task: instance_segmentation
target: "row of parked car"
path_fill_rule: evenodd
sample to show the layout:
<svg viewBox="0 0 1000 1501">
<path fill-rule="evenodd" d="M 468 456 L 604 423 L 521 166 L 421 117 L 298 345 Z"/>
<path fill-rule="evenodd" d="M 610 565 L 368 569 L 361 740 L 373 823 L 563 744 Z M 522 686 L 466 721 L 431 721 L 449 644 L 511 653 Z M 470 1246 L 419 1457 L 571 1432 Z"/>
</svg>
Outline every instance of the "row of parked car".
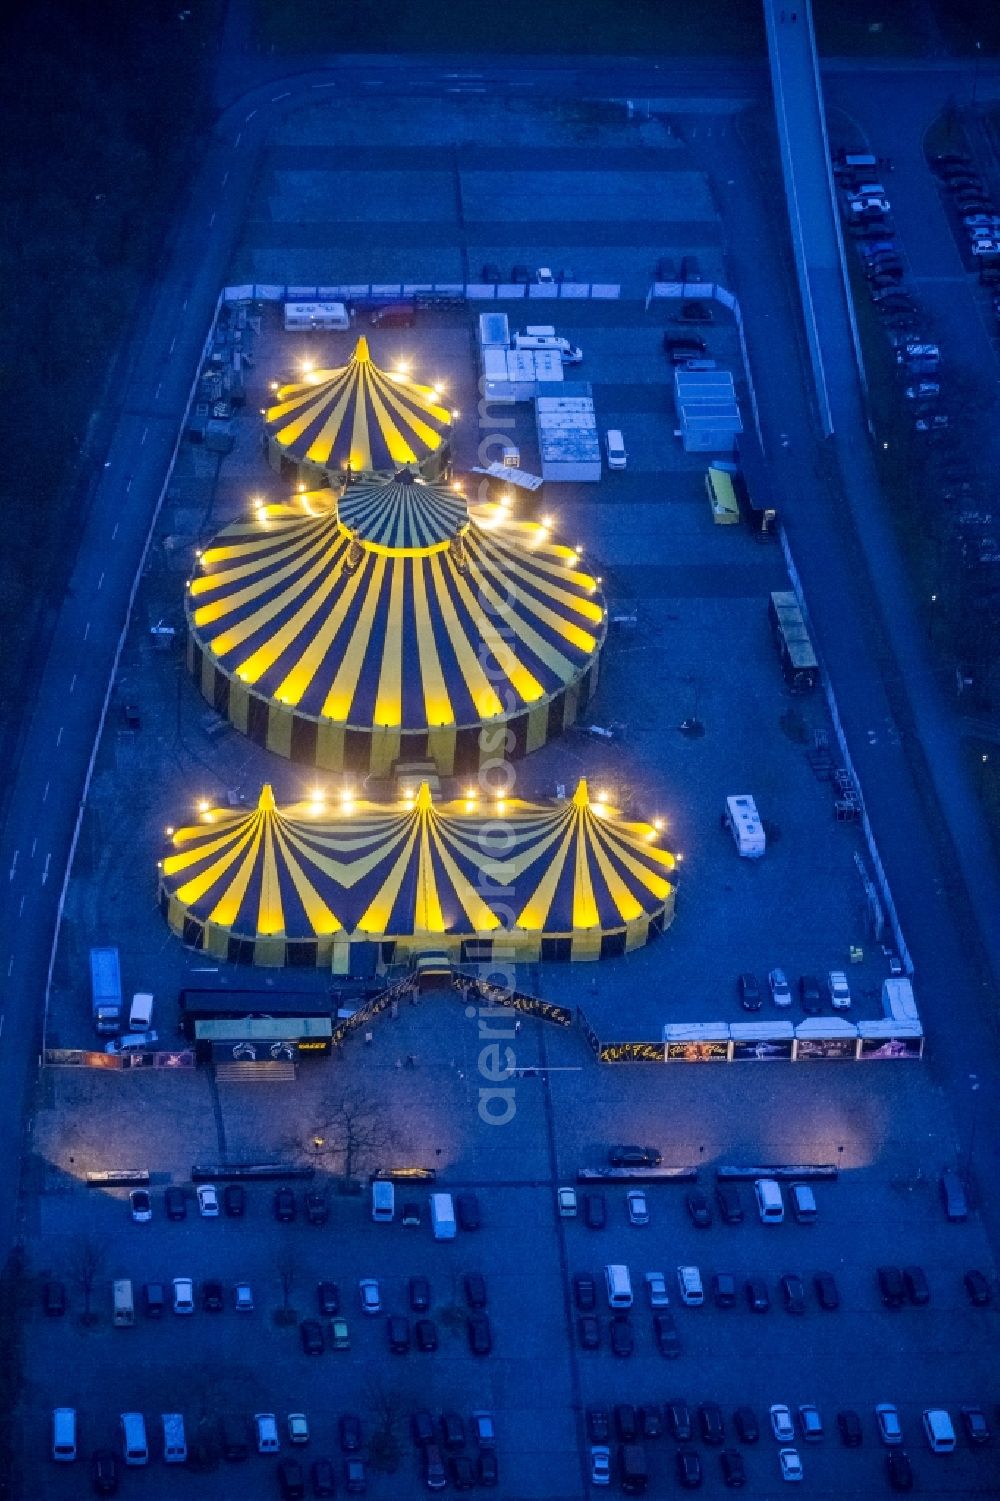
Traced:
<svg viewBox="0 0 1000 1501">
<path fill-rule="evenodd" d="M 591 1483 L 600 1487 L 611 1483 L 611 1437 L 617 1438 L 619 1472 L 625 1491 L 643 1491 L 648 1474 L 643 1445 L 665 1436 L 682 1446 L 675 1455 L 678 1482 L 686 1490 L 701 1486 L 704 1471 L 700 1454 L 691 1445 L 698 1440 L 711 1449 L 719 1449 L 731 1439 L 722 1407 L 714 1401 L 701 1402 L 694 1410 L 684 1398 L 672 1398 L 664 1404 L 617 1404 L 612 1410 L 595 1404 L 586 1409 L 587 1434 L 591 1444 Z M 788 1403 L 771 1403 L 763 1429 L 752 1406 L 742 1405 L 732 1413 L 732 1434 L 742 1446 L 756 1445 L 766 1429 L 781 1446 L 822 1443 L 826 1431 L 823 1417 L 816 1403 L 803 1403 L 793 1409 Z M 892 1488 L 903 1492 L 913 1487 L 912 1467 L 902 1448 L 903 1431 L 898 1408 L 890 1402 L 874 1406 L 875 1434 L 887 1451 L 887 1477 Z M 928 1447 L 935 1453 L 950 1453 L 958 1442 L 949 1412 L 942 1408 L 926 1408 L 920 1423 Z M 984 1409 L 968 1405 L 960 1410 L 961 1423 L 969 1444 L 975 1449 L 991 1442 L 992 1433 Z M 836 1413 L 836 1427 L 842 1446 L 855 1449 L 864 1445 L 864 1426 L 857 1410 L 844 1408 Z M 743 1456 L 739 1449 L 723 1449 L 720 1457 L 723 1482 L 730 1488 L 743 1487 L 747 1478 Z M 782 1479 L 800 1481 L 805 1473 L 797 1449 L 784 1447 L 778 1452 Z"/>
<path fill-rule="evenodd" d="M 582 1207 L 584 1223 L 591 1229 L 604 1229 L 608 1223 L 607 1197 L 604 1192 L 593 1190 L 579 1194 L 575 1188 L 564 1186 L 556 1190 L 557 1211 L 561 1218 L 577 1218 Z M 785 1221 L 785 1201 L 780 1183 L 773 1179 L 760 1179 L 755 1181 L 754 1192 L 758 1215 L 762 1223 L 775 1224 Z M 794 1182 L 789 1185 L 788 1194 L 792 1212 L 797 1223 L 808 1226 L 818 1219 L 818 1208 L 813 1188 L 807 1183 Z M 738 1186 L 730 1181 L 716 1185 L 716 1201 L 721 1220 L 730 1225 L 743 1223 L 744 1215 Z M 712 1206 L 707 1194 L 699 1187 L 692 1187 L 684 1194 L 685 1209 L 695 1229 L 710 1229 L 714 1223 Z M 651 1221 L 648 1197 L 645 1189 L 629 1188 L 624 1195 L 627 1220 L 632 1226 L 647 1226 Z"/>
<path fill-rule="evenodd" d="M 992 193 L 969 155 L 965 152 L 953 151 L 940 154 L 931 159 L 931 165 L 949 201 L 960 220 L 967 247 L 984 281 L 1000 283 L 1000 217 Z"/>
<path fill-rule="evenodd" d="M 799 977 L 797 987 L 798 998 L 804 1012 L 809 1015 L 821 1015 L 825 1001 L 835 1010 L 848 1009 L 851 1004 L 851 993 L 846 973 L 841 970 L 829 970 L 822 983 L 817 975 L 803 975 Z M 737 986 L 741 1007 L 753 1013 L 761 1009 L 763 998 L 762 989 L 755 974 L 751 972 L 743 972 L 738 977 Z M 790 1007 L 792 1003 L 791 987 L 783 967 L 769 970 L 767 984 L 773 1005 L 780 1008 Z"/>
</svg>

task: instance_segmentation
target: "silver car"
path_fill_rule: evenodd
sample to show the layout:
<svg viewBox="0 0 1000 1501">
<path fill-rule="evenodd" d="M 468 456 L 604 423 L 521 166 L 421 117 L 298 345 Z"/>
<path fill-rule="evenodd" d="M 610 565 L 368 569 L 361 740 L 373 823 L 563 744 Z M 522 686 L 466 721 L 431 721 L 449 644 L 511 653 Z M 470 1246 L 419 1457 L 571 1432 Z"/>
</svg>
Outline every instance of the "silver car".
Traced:
<svg viewBox="0 0 1000 1501">
<path fill-rule="evenodd" d="M 774 968 L 769 972 L 768 980 L 773 1002 L 777 1007 L 790 1007 L 792 998 L 789 984 L 783 968 Z"/>
</svg>

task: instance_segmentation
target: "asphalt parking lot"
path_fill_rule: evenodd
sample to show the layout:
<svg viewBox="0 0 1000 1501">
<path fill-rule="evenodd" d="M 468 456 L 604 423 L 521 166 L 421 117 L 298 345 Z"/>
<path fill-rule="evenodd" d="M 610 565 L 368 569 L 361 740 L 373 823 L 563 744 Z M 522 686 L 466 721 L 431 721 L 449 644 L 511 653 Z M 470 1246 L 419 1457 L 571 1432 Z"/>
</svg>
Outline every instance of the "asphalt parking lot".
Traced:
<svg viewBox="0 0 1000 1501">
<path fill-rule="evenodd" d="M 405 1416 L 416 1406 L 496 1411 L 502 1495 L 560 1501 L 585 1491 L 584 1407 L 592 1403 L 717 1400 L 724 1408 L 816 1401 L 828 1429 L 821 1445 L 801 1445 L 808 1495 L 866 1497 L 884 1488 L 871 1411 L 876 1401 L 896 1401 L 921 1490 L 990 1495 L 992 1450 L 936 1459 L 921 1446 L 918 1414 L 928 1403 L 995 1405 L 996 1309 L 970 1309 L 960 1279 L 970 1265 L 997 1279 L 979 1222 L 945 1226 L 933 1186 L 940 1167 L 965 1155 L 928 1062 L 908 1068 L 597 1068 L 578 1028 L 562 1033 L 530 1020 L 516 1039 L 516 1114 L 502 1131 L 480 1121 L 480 1038 L 475 1019 L 440 997 L 350 1043 L 343 1063 L 303 1067 L 295 1085 L 233 1089 L 198 1073 L 140 1077 L 47 1071 L 37 1097 L 24 1227 L 33 1291 L 22 1429 L 30 1494 L 78 1495 L 81 1470 L 46 1461 L 48 1411 L 56 1402 L 80 1409 L 84 1451 L 111 1440 L 121 1410 L 183 1410 L 191 1426 L 222 1413 L 306 1411 L 314 1433 L 305 1458 L 336 1450 L 336 1416 L 356 1410 L 370 1427 L 383 1396 Z M 833 823 L 830 789 L 812 776 L 803 745 L 827 720 L 819 698 L 794 703 L 784 693 L 763 617 L 767 592 L 785 581 L 778 551 L 710 521 L 701 461 L 680 454 L 660 341 L 667 312 L 646 313 L 638 299 L 656 254 L 697 251 L 711 275 L 723 266 L 707 185 L 674 164 L 670 140 L 555 113 L 508 122 L 518 159 L 503 169 L 502 202 L 522 205 L 502 239 L 481 220 L 461 230 L 465 258 L 571 262 L 580 276 L 622 280 L 625 300 L 573 310 L 559 328 L 582 345 L 601 423 L 625 430 L 630 468 L 595 487 L 565 487 L 546 498 L 565 536 L 601 564 L 610 598 L 637 614 L 636 631 L 609 640 L 594 717 L 626 723 L 625 738 L 609 748 L 575 733 L 518 766 L 520 792 L 543 795 L 584 773 L 641 815 L 664 814 L 684 861 L 676 921 L 662 941 L 619 965 L 532 967 L 519 978 L 527 991 L 583 1008 L 608 1035 L 657 1036 L 665 1020 L 739 1020 L 735 974 L 783 964 L 791 975 L 841 966 L 859 941 L 867 958 L 851 975 L 856 1009 L 877 1015 L 883 956 L 866 939 L 854 831 Z M 87 1043 L 86 949 L 94 940 L 120 943 L 127 989 L 153 989 L 162 1037 L 175 1041 L 173 997 L 183 984 L 211 983 L 214 964 L 179 947 L 152 899 L 164 825 L 183 822 L 197 797 L 256 796 L 263 779 L 292 799 L 313 779 L 231 733 L 211 742 L 179 652 L 154 653 L 146 629 L 161 618 L 181 623 L 179 600 L 194 548 L 278 481 L 261 459 L 256 410 L 292 344 L 266 316 L 235 451 L 220 464 L 200 450 L 182 448 L 138 601 L 118 691 L 141 700 L 142 729 L 129 732 L 115 712 L 103 741 L 68 897 L 49 1020 L 49 1045 Z M 416 150 L 364 199 L 358 182 L 326 177 L 339 149 L 367 136 L 403 153 L 392 114 L 307 111 L 289 124 L 266 173 L 232 278 L 343 280 L 372 275 L 459 276 L 451 166 Z M 315 1159 L 333 1206 L 328 1227 L 275 1223 L 268 1188 L 254 1187 L 247 1221 L 165 1223 L 162 1187 L 188 1181 L 195 1160 L 305 1159 L 328 1100 L 350 1083 L 377 1099 L 392 1160 L 435 1166 L 445 1188 L 475 1187 L 484 1228 L 438 1246 L 428 1230 L 372 1225 L 365 1201 L 336 1197 L 322 1153 Z M 671 1164 L 697 1166 L 707 1189 L 719 1162 L 835 1161 L 841 1180 L 821 1189 L 818 1225 L 759 1227 L 744 1186 L 745 1223 L 695 1231 L 676 1187 L 649 1189 L 651 1225 L 627 1226 L 621 1189 L 608 1194 L 608 1229 L 556 1219 L 554 1191 L 618 1140 L 655 1141 Z M 636 1301 L 632 1358 L 578 1349 L 568 1278 L 615 1261 L 668 1274 L 688 1259 L 710 1272 L 766 1276 L 772 1310 L 675 1309 L 684 1351 L 669 1363 L 654 1350 L 648 1309 Z M 456 311 L 371 340 L 375 359 L 411 358 L 455 395 L 460 469 L 477 449 L 471 316 Z M 251 1282 L 256 1308 L 111 1328 L 109 1283 L 116 1274 L 141 1282 L 184 1276 Z M 406 1277 L 428 1275 L 442 1342 L 437 1353 L 389 1355 L 380 1321 L 362 1319 L 356 1279 L 378 1276 L 390 1311 L 403 1312 Z M 351 1321 L 352 1351 L 307 1359 L 294 1329 L 275 1326 L 283 1252 L 296 1253 L 291 1305 L 311 1315 L 316 1280 L 334 1277 Z M 274 1461 L 255 1458 L 199 1476 L 154 1465 L 126 1476 L 128 1494 L 275 1495 Z M 80 1289 L 62 1321 L 38 1312 L 37 1285 L 47 1274 L 67 1280 L 82 1233 L 105 1244 L 94 1328 L 80 1326 Z M 155 1221 L 132 1226 L 122 1198 L 83 1187 L 84 1171 L 138 1160 L 154 1174 Z M 717 822 L 723 797 L 752 790 L 774 834 L 764 862 L 741 862 Z M 881 1260 L 924 1265 L 933 1291 L 929 1308 L 881 1309 L 873 1269 Z M 777 1304 L 779 1275 L 834 1272 L 843 1307 L 794 1319 Z M 468 1269 L 487 1276 L 495 1350 L 485 1359 L 467 1353 L 458 1277 Z M 651 221 L 632 177 L 613 221 L 594 206 L 593 161 L 636 173 L 666 207 Z M 458 126 L 480 151 L 498 120 L 432 104 L 427 144 L 444 153 Z M 419 1471 L 403 1424 L 399 1475 L 370 1474 L 371 1495 L 419 1494 Z M 777 1493 L 777 1445 L 768 1437 L 746 1452 L 750 1495 Z M 861 1450 L 843 1451 L 832 1429 L 837 1407 L 856 1406 L 866 1426 Z M 486 213 L 481 157 L 470 152 L 461 201 Z M 671 1487 L 672 1442 L 649 1443 L 654 1493 Z M 707 333 L 714 353 L 736 369 L 735 332 L 719 319 Z M 543 201 L 529 175 L 538 151 L 547 210 L 532 219 L 523 205 Z M 707 1491 L 723 1488 L 717 1462 L 702 1445 Z M 401 206 L 378 221 L 371 205 L 391 194 Z M 676 727 L 694 715 L 706 734 L 688 739 Z M 325 976 L 296 973 L 295 988 L 323 987 Z M 353 341 L 331 335 L 329 364 Z M 531 429 L 521 421 L 516 431 L 531 461 Z M 651 158 L 625 167 L 622 151 Z"/>
</svg>

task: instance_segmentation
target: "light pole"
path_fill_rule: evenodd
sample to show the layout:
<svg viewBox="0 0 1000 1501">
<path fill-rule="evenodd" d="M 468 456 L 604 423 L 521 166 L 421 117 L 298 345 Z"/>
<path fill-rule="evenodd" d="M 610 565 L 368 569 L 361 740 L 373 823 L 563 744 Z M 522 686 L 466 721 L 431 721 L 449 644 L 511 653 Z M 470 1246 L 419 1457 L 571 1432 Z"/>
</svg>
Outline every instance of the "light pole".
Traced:
<svg viewBox="0 0 1000 1501">
<path fill-rule="evenodd" d="M 976 41 L 974 45 L 975 50 L 974 63 L 974 73 L 971 105 L 973 110 L 975 110 L 977 98 L 979 67 L 981 54 L 981 41 Z"/>
<path fill-rule="evenodd" d="M 964 1178 L 968 1181 L 971 1176 L 973 1159 L 978 1121 L 978 1114 L 980 1081 L 977 1074 L 969 1074 L 969 1083 L 972 1096 L 972 1110 Z"/>
</svg>

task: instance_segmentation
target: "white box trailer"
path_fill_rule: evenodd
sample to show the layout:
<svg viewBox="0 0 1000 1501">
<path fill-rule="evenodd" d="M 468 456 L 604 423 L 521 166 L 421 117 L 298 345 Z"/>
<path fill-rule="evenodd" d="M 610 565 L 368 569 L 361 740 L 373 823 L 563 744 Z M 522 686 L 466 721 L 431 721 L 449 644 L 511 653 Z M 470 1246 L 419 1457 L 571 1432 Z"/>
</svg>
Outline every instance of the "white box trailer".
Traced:
<svg viewBox="0 0 1000 1501">
<path fill-rule="evenodd" d="M 481 349 L 507 349 L 510 345 L 510 338 L 508 318 L 505 313 L 491 312 L 479 314 L 479 341 Z"/>
<path fill-rule="evenodd" d="M 727 796 L 726 801 L 726 810 L 723 816 L 723 823 L 731 832 L 740 857 L 759 858 L 764 855 L 766 846 L 765 832 L 753 797 L 747 794 Z"/>
<path fill-rule="evenodd" d="M 341 302 L 285 302 L 284 307 L 284 331 L 335 330 L 350 330 L 350 318 L 346 305 Z"/>
</svg>

